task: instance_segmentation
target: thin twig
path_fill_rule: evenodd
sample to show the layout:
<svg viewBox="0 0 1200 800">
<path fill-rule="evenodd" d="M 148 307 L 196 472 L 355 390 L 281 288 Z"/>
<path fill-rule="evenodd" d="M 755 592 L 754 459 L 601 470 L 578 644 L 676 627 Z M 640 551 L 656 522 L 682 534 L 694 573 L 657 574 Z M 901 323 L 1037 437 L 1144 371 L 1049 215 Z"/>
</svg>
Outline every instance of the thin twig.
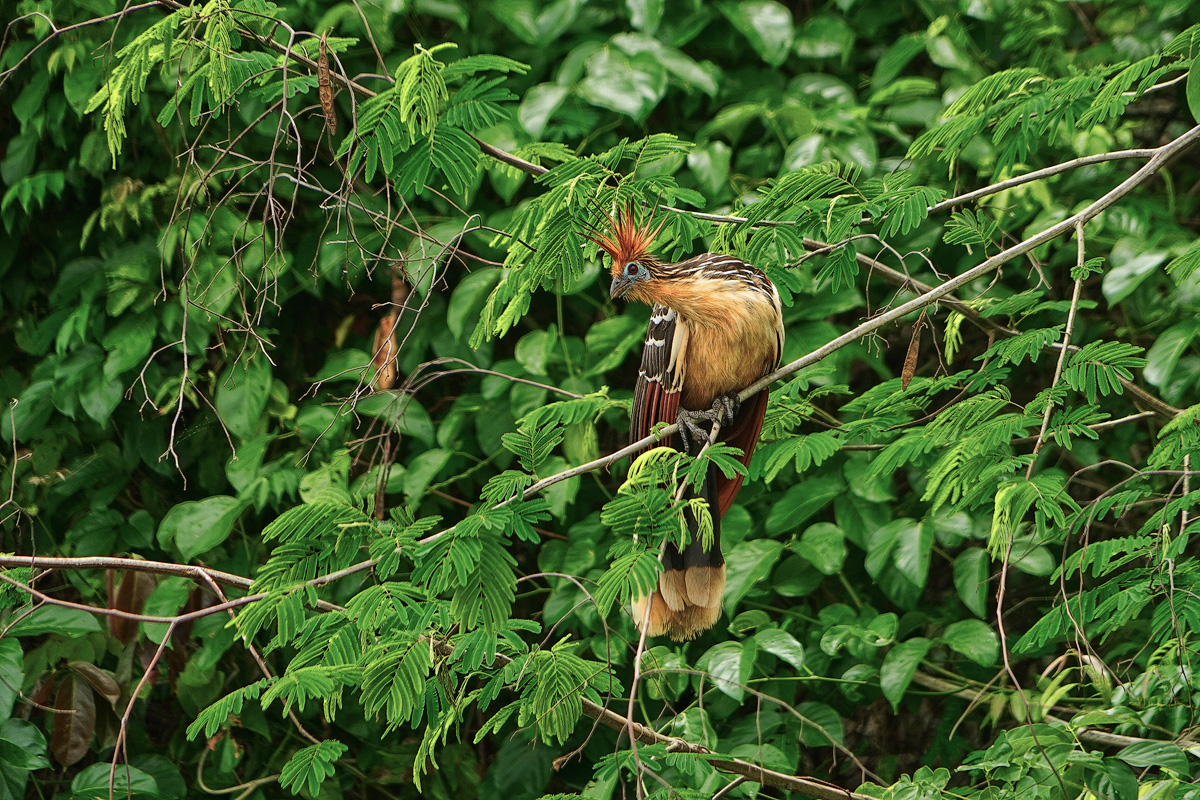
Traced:
<svg viewBox="0 0 1200 800">
<path fill-rule="evenodd" d="M 1061 348 L 1051 383 L 1047 392 L 1046 405 L 1040 429 L 1035 442 L 1031 459 L 1026 472 L 1026 480 L 1031 480 L 1037 457 L 1045 441 L 1055 403 L 1053 393 L 1062 375 L 1072 336 L 1084 277 L 1082 270 L 1075 279 Z M 1077 269 L 1081 270 L 1085 261 L 1085 247 L 1084 226 L 1082 222 L 1076 226 L 1077 246 Z"/>
</svg>

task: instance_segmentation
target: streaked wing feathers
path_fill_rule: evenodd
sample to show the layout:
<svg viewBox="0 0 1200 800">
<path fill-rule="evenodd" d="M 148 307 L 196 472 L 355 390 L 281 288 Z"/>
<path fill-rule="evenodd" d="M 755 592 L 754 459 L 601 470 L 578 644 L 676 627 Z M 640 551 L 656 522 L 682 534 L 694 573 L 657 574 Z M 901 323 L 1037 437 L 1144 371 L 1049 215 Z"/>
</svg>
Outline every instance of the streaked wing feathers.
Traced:
<svg viewBox="0 0 1200 800">
<path fill-rule="evenodd" d="M 680 391 L 683 379 L 682 368 L 682 357 L 687 338 L 686 328 L 678 325 L 676 312 L 663 306 L 655 306 L 649 324 L 633 402 L 631 421 L 631 440 L 635 441 L 645 437 L 658 422 L 674 423 L 678 414 Z"/>
</svg>

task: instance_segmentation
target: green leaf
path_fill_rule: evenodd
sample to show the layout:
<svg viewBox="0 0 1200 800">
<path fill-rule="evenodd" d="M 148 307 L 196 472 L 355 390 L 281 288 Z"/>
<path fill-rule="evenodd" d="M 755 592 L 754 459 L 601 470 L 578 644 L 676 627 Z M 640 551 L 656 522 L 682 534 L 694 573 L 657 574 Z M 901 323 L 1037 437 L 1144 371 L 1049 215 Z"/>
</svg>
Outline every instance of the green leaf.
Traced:
<svg viewBox="0 0 1200 800">
<path fill-rule="evenodd" d="M 804 648 L 789 632 L 776 628 L 769 628 L 758 631 L 754 638 L 761 649 L 785 661 L 799 672 L 802 670 L 804 661 Z"/>
<path fill-rule="evenodd" d="M 1200 59 L 1194 59 L 1190 67 L 1187 76 L 1186 87 L 1186 97 L 1189 110 L 1196 121 L 1200 122 Z"/>
<path fill-rule="evenodd" d="M 7 719 L 11 716 L 11 712 L 17 695 L 18 688 L 24 684 L 24 677 L 23 650 L 14 635 L 0 639 L 0 719 Z M 89 619 L 95 620 L 88 614 Z"/>
<path fill-rule="evenodd" d="M 844 535 L 841 529 L 831 523 L 824 522 L 814 524 L 804 531 L 799 540 L 792 548 L 797 554 L 806 559 L 824 575 L 833 575 L 840 571 L 847 554 Z"/>
<path fill-rule="evenodd" d="M 0 729 L 0 781 L 8 781 L 9 797 L 17 798 L 23 795 L 10 792 L 16 779 L 23 781 L 29 771 L 49 768 L 50 764 L 47 754 L 47 743 L 42 733 L 33 723 L 20 719 L 8 719 Z M 0 791 L 4 791 L 5 785 L 0 782 Z M 24 784 L 22 781 L 16 788 L 23 788 Z"/>
<path fill-rule="evenodd" d="M 94 615 L 79 609 L 58 606 L 46 605 L 38 608 L 15 625 L 8 633 L 13 636 L 34 636 L 52 633 L 74 638 L 101 631 L 101 627 Z"/>
<path fill-rule="evenodd" d="M 279 784 L 297 796 L 303 792 L 312 797 L 316 797 L 323 782 L 334 774 L 334 764 L 348 749 L 347 745 L 333 739 L 326 739 L 317 744 L 297 750 L 284 766 L 280 773 Z"/>
<path fill-rule="evenodd" d="M 111 796 L 138 797 L 157 797 L 159 793 L 156 781 L 152 776 L 132 766 L 124 765 L 115 770 L 110 785 L 110 767 L 108 763 L 101 762 L 90 765 L 77 774 L 71 782 L 72 800 L 108 800 Z"/>
<path fill-rule="evenodd" d="M 231 533 L 233 525 L 245 507 L 245 503 L 231 496 L 216 495 L 197 501 L 188 501 L 175 505 L 163 519 L 157 531 L 158 542 L 165 550 L 173 546 L 179 550 L 185 562 L 197 556 L 210 550 L 225 541 Z"/>
<path fill-rule="evenodd" d="M 869 575 L 874 578 L 879 578 L 887 566 L 892 563 L 894 552 L 901 541 L 915 541 L 919 543 L 922 537 L 921 524 L 909 518 L 899 518 L 875 530 L 869 538 L 865 566 Z M 910 545 L 906 551 L 909 555 L 909 569 L 914 570 L 918 563 Z"/>
<path fill-rule="evenodd" d="M 1115 244 L 1109 262 L 1111 266 L 1102 280 L 1102 290 L 1110 305 L 1114 305 L 1125 299 L 1167 259 L 1168 253 L 1160 250 L 1146 250 L 1142 241 L 1128 237 Z"/>
<path fill-rule="evenodd" d="M 587 76 L 578 86 L 579 95 L 591 104 L 612 110 L 638 120 L 643 119 L 658 103 L 665 93 L 667 85 L 667 73 L 661 62 L 646 52 L 632 57 L 615 48 L 606 48 L 595 53 L 587 62 Z"/>
<path fill-rule="evenodd" d="M 745 687 L 751 676 L 756 653 L 754 640 L 749 639 L 742 642 L 722 642 L 705 653 L 697 662 L 697 666 L 704 670 L 713 678 L 716 688 L 738 702 L 743 702 L 745 695 Z"/>
<path fill-rule="evenodd" d="M 1145 379 L 1153 385 L 1162 388 L 1167 386 L 1181 356 L 1191 344 L 1199 330 L 1196 320 L 1188 320 L 1174 325 L 1159 335 L 1146 355 L 1147 362 L 1143 372 Z"/>
<path fill-rule="evenodd" d="M 270 393 L 272 378 L 271 366 L 267 358 L 260 355 L 244 363 L 232 364 L 225 372 L 218 386 L 215 403 L 218 415 L 233 434 L 243 440 L 251 439 L 258 434 L 259 421 L 265 409 Z"/>
<path fill-rule="evenodd" d="M 800 732 L 800 739 L 803 744 L 812 747 L 844 746 L 844 728 L 842 719 L 836 710 L 824 703 L 809 701 L 797 705 L 796 710 L 801 719 Z"/>
<path fill-rule="evenodd" d="M 145 615 L 167 617 L 176 615 L 185 604 L 194 585 L 190 579 L 178 576 L 173 576 L 167 578 L 157 585 L 147 599 L 142 611 Z M 143 622 L 142 625 L 148 639 L 157 644 L 161 643 L 170 628 L 169 623 L 159 623 Z"/>
<path fill-rule="evenodd" d="M 933 525 L 928 521 L 923 521 L 914 529 L 909 529 L 897 536 L 897 540 L 894 559 L 898 571 L 920 590 L 924 589 L 928 576 L 934 540 Z"/>
<path fill-rule="evenodd" d="M 463 341 L 474 328 L 487 297 L 501 277 L 501 271 L 497 269 L 480 269 L 463 278 L 453 292 L 446 313 L 446 322 L 450 331 L 458 341 Z"/>
<path fill-rule="evenodd" d="M 765 524 L 766 532 L 773 536 L 795 530 L 829 503 L 845 491 L 845 482 L 838 476 L 825 475 L 793 485 L 772 507 Z"/>
<path fill-rule="evenodd" d="M 631 23 L 634 28 L 649 35 L 653 35 L 657 29 L 664 13 L 665 0 L 625 0 L 625 4 L 630 13 Z"/>
<path fill-rule="evenodd" d="M 848 58 L 855 41 L 854 31 L 841 17 L 828 14 L 818 14 L 807 20 L 795 34 L 794 49 L 797 55 L 807 59 Z"/>
<path fill-rule="evenodd" d="M 792 46 L 795 34 L 792 15 L 786 6 L 772 0 L 740 0 L 740 2 L 719 3 L 719 9 L 748 41 L 761 58 L 770 65 L 777 67 L 784 62 Z"/>
<path fill-rule="evenodd" d="M 1000 642 L 997 634 L 990 626 L 979 620 L 965 619 L 949 624 L 941 638 L 952 649 L 966 656 L 982 666 L 990 666 L 998 662 Z"/>
<path fill-rule="evenodd" d="M 971 547 L 959 554 L 954 560 L 954 585 L 961 600 L 971 612 L 982 618 L 988 616 L 986 607 L 989 572 L 989 557 L 984 549 L 976 547 Z"/>
<path fill-rule="evenodd" d="M 531 137 L 541 138 L 548 123 L 569 93 L 568 87 L 553 83 L 542 83 L 527 90 L 517 110 L 517 119 Z"/>
<path fill-rule="evenodd" d="M 434 427 L 428 412 L 409 392 L 377 392 L 359 401 L 354 408 L 356 412 L 386 422 L 396 432 L 412 436 L 428 447 L 434 445 Z"/>
<path fill-rule="evenodd" d="M 559 37 L 575 20 L 584 4 L 581 0 L 556 0 L 547 4 L 530 0 L 498 0 L 491 7 L 491 12 L 515 34 L 528 44 L 535 45 L 547 45 Z"/>
<path fill-rule="evenodd" d="M 724 606 L 727 613 L 731 614 L 743 597 L 760 581 L 765 581 L 778 561 L 783 548 L 783 543 L 771 540 L 758 539 L 738 543 L 726 556 L 726 567 L 727 573 L 724 600 Z"/>
<path fill-rule="evenodd" d="M 1185 752 L 1176 744 L 1172 742 L 1143 741 L 1126 746 L 1117 753 L 1116 757 L 1133 767 L 1141 768 L 1150 767 L 1160 767 L 1187 777 L 1191 771 L 1190 762 Z"/>
<path fill-rule="evenodd" d="M 880 684 L 884 695 L 890 702 L 894 711 L 898 711 L 898 706 L 912 680 L 918 666 L 933 642 L 923 637 L 914 637 L 896 645 L 887 654 L 880 669 Z"/>
</svg>

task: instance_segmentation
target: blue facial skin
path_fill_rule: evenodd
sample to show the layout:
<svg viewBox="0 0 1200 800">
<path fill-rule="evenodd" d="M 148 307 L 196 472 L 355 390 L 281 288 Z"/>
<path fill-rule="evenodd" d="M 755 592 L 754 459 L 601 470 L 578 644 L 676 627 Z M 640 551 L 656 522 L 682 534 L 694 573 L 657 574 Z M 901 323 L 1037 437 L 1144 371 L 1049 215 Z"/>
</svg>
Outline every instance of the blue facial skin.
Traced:
<svg viewBox="0 0 1200 800">
<path fill-rule="evenodd" d="M 620 274 L 613 278 L 610 288 L 610 298 L 617 298 L 623 295 L 638 282 L 649 278 L 649 274 L 647 268 L 639 262 L 631 261 L 626 263 Z"/>
</svg>

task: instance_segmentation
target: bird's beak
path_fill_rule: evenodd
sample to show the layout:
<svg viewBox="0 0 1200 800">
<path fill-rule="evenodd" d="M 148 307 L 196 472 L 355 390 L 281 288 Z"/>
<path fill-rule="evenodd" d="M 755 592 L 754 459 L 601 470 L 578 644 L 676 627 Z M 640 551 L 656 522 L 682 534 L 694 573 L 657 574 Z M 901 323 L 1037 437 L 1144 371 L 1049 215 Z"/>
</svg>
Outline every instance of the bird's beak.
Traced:
<svg viewBox="0 0 1200 800">
<path fill-rule="evenodd" d="M 610 297 L 615 299 L 622 296 L 632 286 L 632 281 L 621 274 L 613 278 L 610 288 Z"/>
</svg>

